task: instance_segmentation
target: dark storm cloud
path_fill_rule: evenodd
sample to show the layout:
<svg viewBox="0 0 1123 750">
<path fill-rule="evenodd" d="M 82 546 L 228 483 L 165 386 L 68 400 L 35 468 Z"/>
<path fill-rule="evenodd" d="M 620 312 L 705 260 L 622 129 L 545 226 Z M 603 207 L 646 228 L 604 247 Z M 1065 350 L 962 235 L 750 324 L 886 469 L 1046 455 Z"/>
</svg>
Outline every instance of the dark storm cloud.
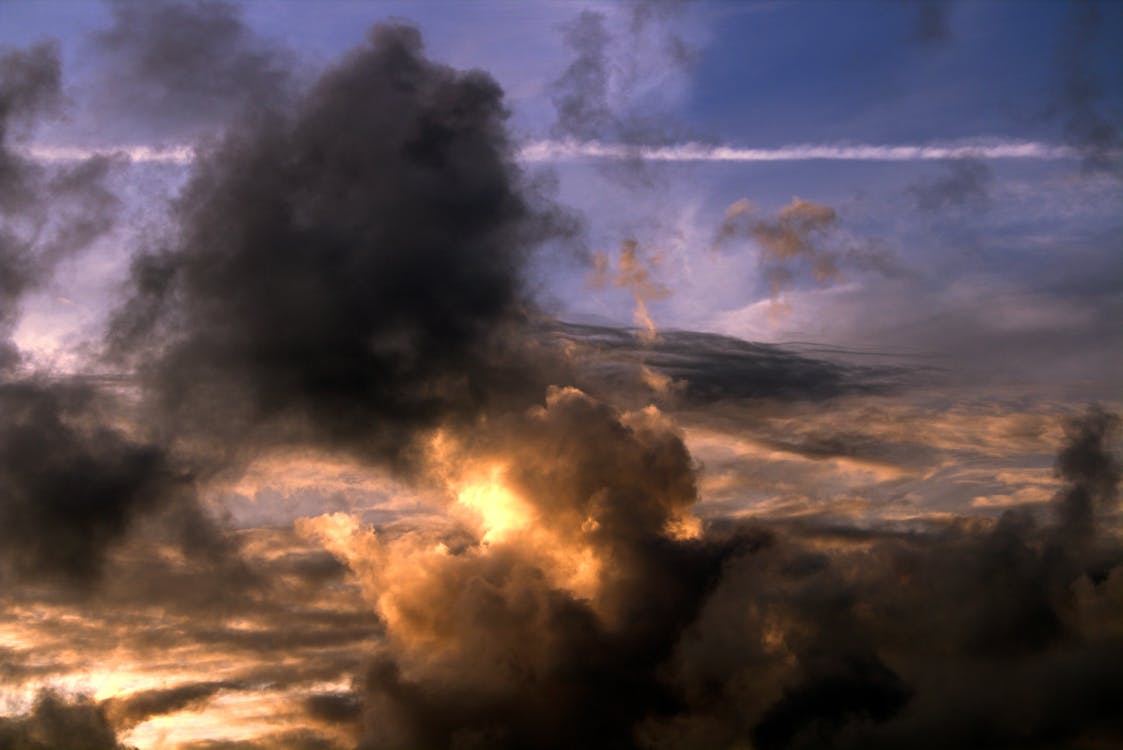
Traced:
<svg viewBox="0 0 1123 750">
<path fill-rule="evenodd" d="M 639 341 L 631 329 L 558 323 L 550 326 L 546 334 L 577 345 L 582 364 L 579 370 L 583 386 L 597 393 L 605 392 L 615 398 L 625 398 L 640 386 L 638 367 L 645 366 L 672 380 L 669 395 L 687 404 L 700 405 L 741 399 L 822 400 L 847 395 L 887 392 L 906 383 L 918 371 L 901 367 L 852 365 L 804 355 L 777 345 L 753 343 L 718 334 L 679 330 L 660 331 L 657 340 Z"/>
<path fill-rule="evenodd" d="M 267 44 L 246 27 L 234 5 L 220 0 L 170 0 L 151 2 L 112 1 L 112 26 L 93 35 L 93 42 L 103 68 L 97 104 L 112 114 L 128 113 L 128 128 L 140 124 L 150 130 L 143 135 L 165 138 L 190 137 L 221 128 L 234 117 L 267 108 L 289 93 L 292 84 L 291 63 L 284 52 Z"/>
<path fill-rule="evenodd" d="M 0 572 L 6 580 L 47 579 L 86 585 L 99 577 L 107 549 L 121 540 L 139 515 L 160 511 L 173 514 L 181 541 L 190 547 L 207 548 L 215 532 L 195 507 L 191 478 L 173 466 L 164 451 L 154 444 L 132 438 L 115 425 L 114 404 L 87 386 L 33 379 L 0 383 L 0 539 Z"/>
<path fill-rule="evenodd" d="M 984 208 L 990 203 L 989 188 L 994 176 L 989 167 L 981 161 L 970 159 L 961 159 L 948 164 L 942 175 L 921 180 L 910 186 L 909 191 L 919 209 L 924 211 L 935 212 L 951 208 Z"/>
<path fill-rule="evenodd" d="M 311 730 L 302 729 L 275 733 L 249 740 L 214 740 L 190 741 L 179 745 L 180 750 L 342 750 L 348 745 L 342 745 L 337 741 Z"/>
<path fill-rule="evenodd" d="M 1112 30 L 1119 28 L 1119 8 L 1090 2 L 1072 2 L 1068 21 L 1061 31 L 1061 38 L 1056 52 L 1059 67 L 1057 88 L 1052 103 L 1052 112 L 1062 120 L 1065 138 L 1082 156 L 1086 170 L 1119 174 L 1123 141 L 1120 136 L 1121 124 L 1117 116 L 1110 113 L 1105 98 L 1111 83 L 1102 79 L 1095 71 L 1094 56 L 1100 52 L 1101 38 L 1110 40 Z"/>
<path fill-rule="evenodd" d="M 161 448 L 126 435 L 114 401 L 88 383 L 17 372 L 21 354 L 10 339 L 23 297 L 49 281 L 57 262 L 89 246 L 113 226 L 119 200 L 104 184 L 112 162 L 100 157 L 55 170 L 24 159 L 13 148 L 13 138 L 56 110 L 60 99 L 61 73 L 56 46 L 44 43 L 26 50 L 8 51 L 0 55 L 0 375 L 0 444 L 0 574 L 8 585 L 24 579 L 48 579 L 83 585 L 98 578 L 106 551 L 123 538 L 136 515 L 157 509 L 178 515 L 185 542 L 193 533 L 199 540 L 211 534 L 207 524 L 188 499 L 188 482 L 174 471 Z"/>
<path fill-rule="evenodd" d="M 1080 747 L 1123 740 L 1123 726 L 1111 708 L 1122 694 L 1123 546 L 1113 528 L 1118 507 L 1118 418 L 1094 409 L 1072 422 L 1057 464 L 1065 485 L 1052 506 L 1059 520 L 1043 524 L 1025 511 L 1010 511 L 995 523 L 961 520 L 943 530 L 906 534 L 842 535 L 826 547 L 814 523 L 804 528 L 776 525 L 777 542 L 733 564 L 680 646 L 673 667 L 680 688 L 695 698 L 695 711 L 659 725 L 663 746 L 728 746 L 750 739 L 763 748 L 860 747 Z M 1068 510 L 1075 507 L 1081 533 L 1073 534 Z"/>
<path fill-rule="evenodd" d="M 71 702 L 54 693 L 44 692 L 37 699 L 32 709 L 27 715 L 16 717 L 0 717 L 0 750 L 56 750 L 64 747 L 70 750 L 128 750 L 117 742 L 116 734 L 108 722 L 102 708 L 88 699 L 79 699 Z"/>
<path fill-rule="evenodd" d="M 188 709 L 198 708 L 204 705 L 222 690 L 239 688 L 238 683 L 222 682 L 201 682 L 180 685 L 170 688 L 142 691 L 130 694 L 125 697 L 108 699 L 101 704 L 101 708 L 111 725 L 119 732 L 129 729 L 153 717 Z"/>
<path fill-rule="evenodd" d="M 117 354 L 137 360 L 162 404 L 184 426 L 197 426 L 214 436 L 289 429 L 373 455 L 399 459 L 409 454 L 413 432 L 453 419 L 469 419 L 488 404 L 542 390 L 532 346 L 521 332 L 529 306 L 521 269 L 537 244 L 558 232 L 563 223 L 533 196 L 512 158 L 500 88 L 482 72 L 460 73 L 425 59 L 417 30 L 402 26 L 378 26 L 367 43 L 327 73 L 294 107 L 233 130 L 213 152 L 202 155 L 177 207 L 179 231 L 164 248 L 143 253 L 134 261 L 132 297 L 116 316 L 111 334 Z"/>
</svg>

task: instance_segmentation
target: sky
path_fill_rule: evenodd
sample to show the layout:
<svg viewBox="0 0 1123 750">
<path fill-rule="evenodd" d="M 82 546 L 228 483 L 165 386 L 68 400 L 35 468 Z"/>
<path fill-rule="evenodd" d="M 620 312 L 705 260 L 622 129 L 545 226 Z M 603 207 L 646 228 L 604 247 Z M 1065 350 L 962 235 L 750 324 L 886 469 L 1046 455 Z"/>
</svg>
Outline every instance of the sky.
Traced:
<svg viewBox="0 0 1123 750">
<path fill-rule="evenodd" d="M 153 1 L 0 3 L 0 749 L 260 750 L 264 749 L 1123 747 L 1123 517 L 1119 501 L 1123 364 L 1123 6 L 1109 2 L 734 2 L 723 0 L 388 2 Z"/>
</svg>

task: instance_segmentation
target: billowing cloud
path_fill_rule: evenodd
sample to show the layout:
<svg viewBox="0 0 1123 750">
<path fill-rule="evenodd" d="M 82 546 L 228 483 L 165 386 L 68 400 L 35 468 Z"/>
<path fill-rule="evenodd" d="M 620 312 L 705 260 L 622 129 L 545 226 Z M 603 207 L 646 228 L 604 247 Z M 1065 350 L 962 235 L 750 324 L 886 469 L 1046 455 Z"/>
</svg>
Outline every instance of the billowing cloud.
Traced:
<svg viewBox="0 0 1123 750">
<path fill-rule="evenodd" d="M 552 392 L 546 406 L 504 426 L 465 453 L 445 448 L 439 455 L 453 467 L 453 510 L 466 520 L 461 535 L 381 537 L 345 516 L 325 516 L 302 524 L 350 565 L 388 628 L 388 642 L 359 689 L 367 726 L 363 747 L 527 746 L 674 747 L 755 745 L 770 748 L 812 747 L 825 740 L 839 747 L 947 746 L 981 735 L 1000 745 L 1045 736 L 1058 748 L 1113 736 L 1112 691 L 1118 679 L 1123 546 L 1109 530 L 1118 508 L 1118 460 L 1112 452 L 1117 418 L 1095 410 L 1072 422 L 1057 465 L 1064 486 L 1052 505 L 1059 517 L 1040 521 L 1022 510 L 1007 511 L 997 522 L 964 520 L 916 534 L 874 531 L 859 535 L 813 522 L 721 532 L 690 520 L 696 493 L 692 461 L 667 418 L 652 410 L 622 415 L 574 390 Z M 1080 695 L 1081 708 L 1049 698 L 1058 682 Z M 995 683 L 1012 671 L 1025 677 L 1019 691 L 1003 692 Z M 972 675 L 971 684 L 947 692 L 952 675 Z"/>
<path fill-rule="evenodd" d="M 363 690 L 366 736 L 360 747 L 514 747 L 631 746 L 634 725 L 646 715 L 673 712 L 679 703 L 658 670 L 731 556 L 761 542 L 755 535 L 723 535 L 703 540 L 690 510 L 697 498 L 691 459 L 673 425 L 654 409 L 624 414 L 573 389 L 552 390 L 545 406 L 506 420 L 468 446 L 440 450 L 435 458 L 451 472 L 455 511 L 465 519 L 465 535 L 442 539 L 415 534 L 383 539 L 343 515 L 305 520 L 302 527 L 348 563 L 387 626 L 388 645 L 368 670 Z"/>
<path fill-rule="evenodd" d="M 638 339 L 630 329 L 556 322 L 537 305 L 531 277 L 535 253 L 566 233 L 570 223 L 519 167 L 499 86 L 482 72 L 460 72 L 427 59 L 413 27 L 377 26 L 367 41 L 303 91 L 271 47 L 250 35 L 229 5 L 172 3 L 148 8 L 118 5 L 100 44 L 151 109 L 182 85 L 183 133 L 223 126 L 225 135 L 200 147 L 168 226 L 145 237 L 97 366 L 119 368 L 106 378 L 30 373 L 12 354 L 0 385 L 0 684 L 5 688 L 0 747 L 363 748 L 1081 747 L 1117 744 L 1123 637 L 1123 542 L 1120 538 L 1118 416 L 1100 407 L 1061 422 L 1072 408 L 973 404 L 910 389 L 932 373 L 881 362 L 880 353 L 755 344 L 709 333 L 668 329 Z M 113 200 L 99 189 L 102 162 L 60 169 L 26 160 L 3 130 L 4 230 L 16 239 L 0 250 L 3 342 L 26 294 L 47 282 L 54 264 L 102 234 Z M 887 245 L 853 246 L 832 206 L 796 199 L 767 216 L 743 200 L 731 205 L 717 242 L 746 241 L 783 290 L 798 273 L 826 282 L 848 269 L 894 272 Z M 31 126 L 58 101 L 60 70 L 50 45 L 1 58 L 0 128 Z M 607 26 L 589 13 L 572 32 L 580 54 L 570 83 L 593 98 L 561 103 L 612 129 L 623 122 L 606 102 Z M 640 326 L 653 331 L 647 304 L 665 294 L 653 256 L 626 242 L 617 258 L 600 260 L 601 280 L 633 292 Z M 670 5 L 636 5 L 629 33 L 640 33 Z M 935 184 L 937 209 L 973 189 Z M 859 157 L 915 158 L 914 147 L 864 152 Z"/>
<path fill-rule="evenodd" d="M 503 124 L 505 116 L 500 88 L 483 73 L 460 73 L 425 59 L 417 30 L 402 26 L 378 26 L 367 43 L 326 74 L 295 106 L 234 129 L 214 151 L 202 157 L 178 207 L 178 234 L 135 258 L 132 295 L 114 319 L 112 338 L 117 355 L 140 366 L 159 403 L 183 427 L 242 441 L 251 433 L 270 438 L 296 433 L 366 453 L 403 461 L 414 447 L 414 433 L 451 420 L 471 419 L 490 403 L 525 397 L 528 386 L 539 392 L 537 353 L 520 331 L 532 308 L 524 283 L 524 265 L 537 244 L 563 228 L 553 210 L 535 197 L 513 159 Z"/>
</svg>

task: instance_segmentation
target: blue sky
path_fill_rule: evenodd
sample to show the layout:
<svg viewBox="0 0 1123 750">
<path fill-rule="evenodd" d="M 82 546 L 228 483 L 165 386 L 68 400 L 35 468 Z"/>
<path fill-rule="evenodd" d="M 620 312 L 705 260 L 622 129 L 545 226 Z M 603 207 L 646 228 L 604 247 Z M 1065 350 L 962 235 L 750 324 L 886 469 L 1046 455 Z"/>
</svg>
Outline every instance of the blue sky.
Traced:
<svg viewBox="0 0 1123 750">
<path fill-rule="evenodd" d="M 599 61 L 607 82 L 599 140 L 658 147 L 690 142 L 764 149 L 803 144 L 892 146 L 1021 141 L 1074 149 L 1069 159 L 980 159 L 976 185 L 959 184 L 966 194 L 922 199 L 923 190 L 956 189 L 954 160 L 624 164 L 604 160 L 534 163 L 527 168 L 557 182 L 557 197 L 583 221 L 584 233 L 571 242 L 580 253 L 614 252 L 624 240 L 637 240 L 644 255 L 661 259 L 655 274 L 671 293 L 651 306 L 655 325 L 713 330 L 762 340 L 823 339 L 840 345 L 945 351 L 949 340 L 982 336 L 988 289 L 1000 300 L 1022 299 L 1038 310 L 1035 349 L 1051 338 L 1098 348 L 1118 311 L 1119 245 L 1119 161 L 1091 170 L 1082 163 L 1083 144 L 1071 132 L 1073 120 L 1093 117 L 1118 131 L 1123 87 L 1118 30 L 1123 9 L 1113 3 L 1070 5 L 1058 2 L 916 3 L 656 3 L 644 17 L 633 3 L 344 3 L 249 2 L 241 6 L 245 25 L 264 47 L 284 49 L 307 79 L 361 41 L 369 25 L 392 17 L 417 24 L 434 59 L 486 71 L 505 88 L 514 136 L 527 142 L 563 138 L 554 99 L 560 79 L 577 54 L 564 35 L 583 11 L 598 15 L 607 39 Z M 108 74 L 91 35 L 111 24 L 110 8 L 96 2 L 0 3 L 0 42 L 14 46 L 52 37 L 61 43 L 70 101 L 63 119 L 41 126 L 34 141 L 57 146 L 175 146 L 217 125 L 199 121 L 197 133 L 177 131 L 149 114 L 98 102 Z M 796 197 L 836 209 L 835 246 L 875 248 L 883 268 L 842 263 L 837 278 L 818 283 L 804 270 L 793 268 L 783 312 L 771 297 L 752 240 L 713 250 L 712 238 L 728 206 L 747 198 L 763 215 L 779 211 Z M 561 318 L 628 323 L 632 299 L 626 289 L 589 290 L 586 266 L 564 254 L 538 269 L 543 301 Z M 41 302 L 29 305 L 29 327 L 38 315 L 63 320 L 74 314 Z M 949 356 L 970 360 L 994 348 L 981 342 Z M 96 317 L 98 290 L 86 291 L 87 324 Z M 1106 352 L 1082 352 L 1103 367 L 1114 362 Z M 1031 355 L 1024 342 L 1013 355 L 1022 369 Z M 969 327 L 952 335 L 934 322 L 947 318 L 946 326 Z M 672 42 L 685 51 L 683 61 L 670 52 Z M 176 168 L 157 168 L 174 182 Z M 77 300 L 81 292 L 54 294 Z M 901 319 L 887 330 L 886 316 Z"/>
</svg>

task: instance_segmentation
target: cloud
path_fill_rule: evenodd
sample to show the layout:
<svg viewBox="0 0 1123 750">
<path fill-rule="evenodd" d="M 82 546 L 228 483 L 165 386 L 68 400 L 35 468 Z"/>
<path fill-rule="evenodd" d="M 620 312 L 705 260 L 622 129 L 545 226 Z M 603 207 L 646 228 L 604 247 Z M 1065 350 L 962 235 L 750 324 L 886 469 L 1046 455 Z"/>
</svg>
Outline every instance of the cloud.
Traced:
<svg viewBox="0 0 1123 750">
<path fill-rule="evenodd" d="M 555 137 L 586 142 L 611 139 L 637 145 L 667 140 L 668 118 L 665 113 L 652 111 L 649 103 L 666 77 L 687 68 L 692 62 L 693 50 L 676 28 L 684 3 L 674 0 L 643 0 L 629 5 L 629 16 L 622 28 L 614 30 L 611 17 L 601 12 L 586 9 L 562 27 L 564 41 L 573 53 L 573 60 L 549 86 L 549 93 L 557 116 L 551 130 Z M 642 149 L 637 149 L 632 157 L 642 159 Z"/>
<path fill-rule="evenodd" d="M 8 583 L 24 579 L 87 585 L 99 580 L 107 550 L 122 540 L 140 515 L 166 513 L 177 530 L 173 536 L 186 549 L 203 558 L 224 551 L 221 535 L 196 506 L 192 476 L 175 465 L 160 445 L 131 436 L 114 424 L 119 407 L 90 387 L 80 384 L 29 379 L 0 383 L 0 407 L 6 415 L 0 433 L 0 574 Z"/>
<path fill-rule="evenodd" d="M 29 132 L 41 118 L 54 114 L 61 98 L 61 69 L 56 45 L 48 43 L 0 54 L 0 408 L 5 416 L 0 431 L 0 576 L 9 585 L 28 580 L 87 586 L 99 579 L 106 552 L 123 539 L 137 516 L 157 511 L 175 516 L 183 544 L 208 546 L 220 537 L 195 504 L 189 480 L 173 467 L 163 447 L 127 433 L 119 403 L 80 378 L 62 379 L 28 370 L 10 337 L 23 297 L 50 281 L 55 266 L 106 234 L 114 224 L 120 202 L 105 184 L 113 162 L 101 156 L 56 168 L 28 161 L 13 145 L 21 128 Z"/>
<path fill-rule="evenodd" d="M 301 525 L 351 566 L 387 627 L 388 641 L 358 689 L 367 729 L 361 746 L 624 747 L 730 746 L 747 742 L 766 748 L 945 746 L 984 736 L 990 744 L 1046 742 L 1061 748 L 1117 736 L 1111 697 L 1118 678 L 1123 548 L 1109 529 L 1118 509 L 1118 460 L 1112 450 L 1117 419 L 1095 409 L 1071 422 L 1058 465 L 1067 484 L 1053 504 L 1058 522 L 1039 522 L 1025 510 L 1006 511 L 996 522 L 962 519 L 908 533 L 836 527 L 818 520 L 750 526 L 684 524 L 697 498 L 693 463 L 670 420 L 652 409 L 624 414 L 571 389 L 552 391 L 546 404 L 440 455 L 452 473 L 452 509 L 466 520 L 460 536 L 409 535 L 384 538 L 344 516 L 324 516 Z M 1065 509 L 1094 506 L 1086 534 L 1072 535 Z M 1073 702 L 1054 699 L 1057 683 L 1077 692 Z M 1003 690 L 1011 673 L 1022 677 L 1017 690 Z"/>
<path fill-rule="evenodd" d="M 613 286 L 629 288 L 635 301 L 634 320 L 640 331 L 641 338 L 649 342 L 655 339 L 657 335 L 656 327 L 649 314 L 647 306 L 649 302 L 665 299 L 670 293 L 669 289 L 654 279 L 654 270 L 661 260 L 659 255 L 645 257 L 641 252 L 638 242 L 631 240 L 625 240 L 621 247 L 614 274 L 610 274 L 611 262 L 607 254 L 597 253 L 594 257 L 594 271 L 590 283 L 594 289 L 602 288 L 610 279 Z"/>
<path fill-rule="evenodd" d="M 1073 421 L 1058 464 L 1068 484 L 1053 505 L 1059 511 L 1073 495 L 1089 489 L 1102 510 L 1081 542 L 1069 535 L 1067 523 L 1039 524 L 1025 511 L 1008 511 L 995 524 L 961 521 L 945 529 L 904 535 L 881 532 L 862 538 L 831 537 L 828 526 L 814 522 L 776 527 L 777 541 L 732 565 L 676 653 L 674 673 L 699 709 L 650 730 L 666 744 L 727 746 L 750 738 L 761 747 L 938 747 L 982 741 L 989 745 L 1072 747 L 1117 736 L 1121 728 L 1108 709 L 1120 674 L 1116 658 L 1123 648 L 1118 627 L 1109 624 L 1123 612 L 1123 549 L 1108 519 L 1118 506 L 1118 463 L 1111 434 L 1114 418 L 1094 409 Z M 1056 686 L 1079 693 L 1072 701 L 1057 699 Z M 1079 470 L 1063 457 L 1080 455 Z M 1016 674 L 1018 688 L 1003 689 Z"/>
<path fill-rule="evenodd" d="M 794 264 L 808 267 L 817 282 L 822 284 L 839 278 L 839 253 L 826 248 L 823 241 L 837 226 L 838 213 L 831 207 L 793 197 L 792 202 L 779 210 L 774 218 L 754 218 L 756 208 L 744 198 L 730 205 L 715 235 L 715 247 L 740 236 L 753 239 L 759 248 L 759 258 L 770 286 L 773 303 L 779 303 L 783 292 L 795 278 Z"/>
<path fill-rule="evenodd" d="M 221 128 L 237 116 L 257 113 L 288 93 L 292 85 L 292 63 L 287 53 L 260 40 L 242 21 L 235 6 L 221 0 L 173 0 L 155 3 L 111 2 L 112 25 L 91 35 L 98 57 L 100 80 L 95 105 L 110 115 L 128 111 L 129 122 L 120 126 L 132 130 L 139 125 L 143 134 L 160 139 L 190 137 Z"/>
<path fill-rule="evenodd" d="M 1066 141 L 1082 158 L 1087 171 L 1119 174 L 1121 154 L 1123 147 L 1118 120 L 1103 112 L 1106 83 L 1100 79 L 1092 62 L 1104 27 L 1111 27 L 1111 22 L 1104 19 L 1105 8 L 1091 2 L 1070 4 L 1069 18 L 1062 28 L 1056 53 L 1058 68 L 1058 80 L 1051 107 L 1054 114 L 1062 119 Z"/>
<path fill-rule="evenodd" d="M 216 682 L 203 682 L 179 685 L 175 687 L 138 692 L 124 697 L 110 699 L 102 703 L 101 707 L 109 723 L 119 732 L 130 729 L 152 717 L 200 707 L 224 689 L 239 687 L 236 683 Z"/>
<path fill-rule="evenodd" d="M 108 722 L 102 708 L 90 700 L 80 698 L 71 702 L 54 693 L 44 692 L 38 698 L 33 708 L 27 715 L 19 717 L 0 717 L 0 747 L 16 750 L 46 750 L 65 747 L 75 750 L 128 750 L 117 742 L 116 734 Z"/>
<path fill-rule="evenodd" d="M 303 531 L 320 539 L 352 568 L 387 627 L 387 647 L 370 665 L 362 688 L 366 734 L 359 747 L 517 747 L 630 746 L 634 724 L 647 714 L 673 711 L 678 702 L 659 677 L 659 667 L 719 576 L 724 561 L 762 541 L 751 534 L 699 539 L 689 513 L 697 495 L 690 457 L 672 424 L 654 409 L 625 414 L 574 389 L 555 389 L 543 406 L 509 418 L 438 458 L 451 474 L 457 512 L 464 514 L 466 536 L 441 540 L 415 534 L 383 539 L 344 516 L 326 516 L 302 522 Z"/>
<path fill-rule="evenodd" d="M 57 45 L 42 43 L 24 50 L 0 50 L 0 374 L 19 363 L 19 353 L 9 339 L 19 311 L 21 297 L 46 281 L 58 260 L 83 248 L 110 228 L 116 215 L 117 199 L 104 187 L 104 179 L 112 163 L 106 158 L 96 157 L 52 171 L 21 155 L 18 144 L 40 119 L 56 114 L 61 103 L 61 68 Z"/>
<path fill-rule="evenodd" d="M 1068 147 L 1033 141 L 981 139 L 957 143 L 905 144 L 895 145 L 873 144 L 798 144 L 772 148 L 751 148 L 690 142 L 681 144 L 637 146 L 625 143 L 569 140 L 531 142 L 523 147 L 521 154 L 526 161 L 562 161 L 578 159 L 641 159 L 649 161 L 684 162 L 758 162 L 824 160 L 865 161 L 914 161 L 960 159 L 1032 159 L 1055 160 L 1077 158 L 1078 152 Z"/>
<path fill-rule="evenodd" d="M 655 340 L 639 341 L 629 330 L 610 327 L 555 323 L 543 334 L 559 338 L 570 353 L 583 386 L 616 402 L 627 402 L 639 392 L 645 404 L 651 393 L 640 387 L 644 367 L 677 383 L 673 396 L 686 404 L 699 406 L 733 402 L 738 400 L 817 401 L 851 395 L 891 392 L 918 376 L 914 369 L 898 366 L 869 366 L 853 365 L 805 355 L 777 345 L 754 343 L 718 334 L 670 329 L 661 331 Z"/>
<path fill-rule="evenodd" d="M 917 207 L 922 211 L 935 212 L 952 208 L 984 208 L 990 203 L 989 188 L 994 176 L 986 164 L 976 159 L 961 159 L 948 164 L 942 176 L 921 180 L 910 186 L 909 191 L 914 199 Z"/>
<path fill-rule="evenodd" d="M 471 420 L 484 408 L 541 390 L 539 353 L 521 332 L 533 306 L 523 279 L 525 265 L 537 245 L 569 228 L 553 207 L 536 195 L 516 165 L 504 128 L 505 111 L 499 87 L 483 73 L 460 73 L 425 59 L 417 30 L 404 26 L 377 26 L 366 44 L 332 69 L 289 110 L 283 104 L 266 118 L 234 128 L 214 151 L 201 156 L 177 209 L 177 233 L 134 259 L 132 295 L 115 316 L 110 339 L 119 358 L 139 364 L 158 403 L 181 427 L 233 442 L 295 435 L 395 461 L 406 461 L 416 434 L 451 420 Z"/>
</svg>

